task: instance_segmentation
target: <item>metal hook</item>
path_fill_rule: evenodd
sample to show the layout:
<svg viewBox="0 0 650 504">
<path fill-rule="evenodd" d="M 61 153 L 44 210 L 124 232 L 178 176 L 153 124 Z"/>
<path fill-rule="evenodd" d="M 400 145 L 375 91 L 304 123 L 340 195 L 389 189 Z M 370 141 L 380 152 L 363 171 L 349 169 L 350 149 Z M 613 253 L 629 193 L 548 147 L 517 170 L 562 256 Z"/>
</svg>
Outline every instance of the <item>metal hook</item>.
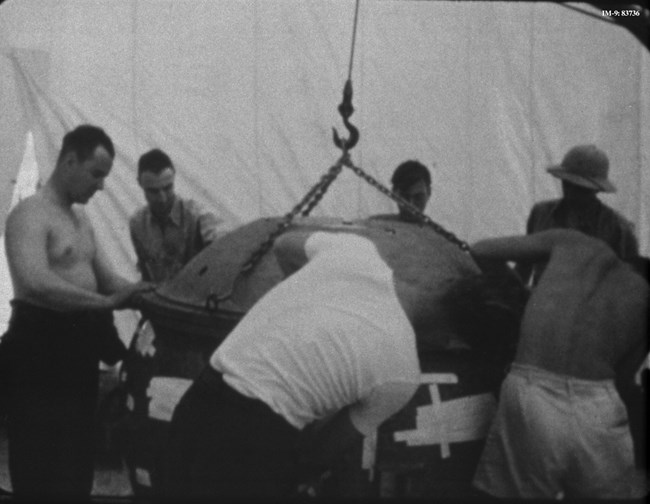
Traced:
<svg viewBox="0 0 650 504">
<path fill-rule="evenodd" d="M 340 138 L 336 129 L 332 127 L 333 133 L 333 142 L 340 150 L 348 150 L 354 147 L 357 143 L 360 137 L 359 130 L 354 125 L 349 122 L 349 118 L 355 110 L 352 104 L 352 97 L 353 93 L 351 80 L 349 78 L 346 82 L 343 93 L 343 101 L 338 105 L 338 110 L 342 117 L 343 123 L 351 135 L 347 138 Z"/>
</svg>

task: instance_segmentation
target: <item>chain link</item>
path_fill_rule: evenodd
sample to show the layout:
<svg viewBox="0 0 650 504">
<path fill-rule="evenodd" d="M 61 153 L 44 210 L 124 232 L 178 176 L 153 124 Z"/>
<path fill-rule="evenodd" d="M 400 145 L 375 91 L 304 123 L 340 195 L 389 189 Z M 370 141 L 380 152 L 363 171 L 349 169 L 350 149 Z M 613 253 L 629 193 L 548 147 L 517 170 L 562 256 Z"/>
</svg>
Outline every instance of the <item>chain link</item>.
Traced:
<svg viewBox="0 0 650 504">
<path fill-rule="evenodd" d="M 295 217 L 299 214 L 304 217 L 308 216 L 313 209 L 321 200 L 331 185 L 341 172 L 343 166 L 348 167 L 358 176 L 412 214 L 420 222 L 430 227 L 437 233 L 460 248 L 464 252 L 469 253 L 470 249 L 469 245 L 434 221 L 410 203 L 396 194 L 360 168 L 354 165 L 350 159 L 348 150 L 344 149 L 342 155 L 335 165 L 333 165 L 307 193 L 299 203 L 293 207 L 291 211 L 286 214 L 267 238 L 250 256 L 240 269 L 238 276 L 250 273 L 273 245 L 276 239 L 290 227 Z M 230 298 L 232 291 L 225 296 L 211 300 L 215 305 L 213 309 L 217 309 L 219 303 Z"/>
<path fill-rule="evenodd" d="M 369 174 L 353 164 L 346 149 L 340 159 L 321 178 L 308 192 L 303 198 L 290 212 L 286 214 L 267 238 L 251 255 L 241 268 L 241 273 L 246 273 L 252 270 L 259 261 L 270 249 L 275 241 L 292 223 L 295 217 L 299 214 L 304 217 L 309 215 L 312 210 L 321 200 L 333 182 L 338 177 L 344 165 L 349 168 L 358 176 L 412 214 L 419 221 L 427 225 L 446 239 L 456 245 L 463 251 L 468 253 L 470 249 L 469 245 L 426 215 L 413 205 L 386 187 Z"/>
<path fill-rule="evenodd" d="M 394 201 L 401 207 L 406 209 L 421 222 L 426 224 L 439 234 L 456 245 L 464 252 L 469 253 L 470 249 L 469 245 L 457 237 L 451 232 L 447 230 L 430 218 L 409 202 L 402 198 L 386 187 L 374 178 L 352 163 L 348 156 L 342 160 L 343 164 L 349 168 L 357 175 L 369 184 Z"/>
<path fill-rule="evenodd" d="M 343 155 L 336 164 L 332 166 L 308 192 L 298 204 L 288 213 L 283 218 L 269 235 L 267 239 L 255 250 L 241 268 L 240 273 L 249 273 L 273 245 L 278 236 L 282 234 L 291 224 L 294 219 L 299 213 L 303 216 L 308 216 L 311 211 L 320 201 L 332 183 L 340 173 L 347 159 L 349 162 L 347 151 Z"/>
</svg>

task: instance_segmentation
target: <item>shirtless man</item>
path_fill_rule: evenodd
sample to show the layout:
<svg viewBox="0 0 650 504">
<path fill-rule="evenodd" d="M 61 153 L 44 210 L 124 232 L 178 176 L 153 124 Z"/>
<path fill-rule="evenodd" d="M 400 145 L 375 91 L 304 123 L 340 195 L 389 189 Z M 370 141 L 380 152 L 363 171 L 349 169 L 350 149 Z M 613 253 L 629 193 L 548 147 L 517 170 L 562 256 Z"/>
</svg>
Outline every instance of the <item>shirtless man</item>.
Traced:
<svg viewBox="0 0 650 504">
<path fill-rule="evenodd" d="M 98 389 L 98 367 L 100 359 L 112 365 L 124 356 L 125 348 L 113 326 L 112 310 L 133 306 L 133 294 L 148 288 L 147 284 L 129 282 L 114 272 L 97 242 L 90 222 L 80 205 L 86 204 L 97 190 L 101 190 L 112 166 L 114 152 L 113 143 L 102 129 L 83 124 L 65 135 L 55 169 L 46 184 L 34 195 L 20 202 L 9 215 L 6 227 L 6 254 L 13 285 L 12 318 L 2 344 L 9 386 L 8 426 L 10 475 L 14 492 L 19 497 L 89 498 L 93 478 L 94 415 Z"/>
<path fill-rule="evenodd" d="M 501 390 L 499 408 L 474 480 L 475 487 L 497 497 L 552 498 L 562 495 L 568 498 L 638 498 L 644 494 L 644 489 L 635 471 L 632 443 L 625 406 L 616 391 L 614 380 L 623 370 L 621 365 L 629 351 L 639 345 L 647 335 L 648 284 L 604 242 L 573 230 L 554 229 L 522 237 L 497 238 L 478 242 L 472 248 L 473 254 L 483 259 L 549 261 L 546 269 L 532 292 L 525 311 L 515 360 Z"/>
</svg>

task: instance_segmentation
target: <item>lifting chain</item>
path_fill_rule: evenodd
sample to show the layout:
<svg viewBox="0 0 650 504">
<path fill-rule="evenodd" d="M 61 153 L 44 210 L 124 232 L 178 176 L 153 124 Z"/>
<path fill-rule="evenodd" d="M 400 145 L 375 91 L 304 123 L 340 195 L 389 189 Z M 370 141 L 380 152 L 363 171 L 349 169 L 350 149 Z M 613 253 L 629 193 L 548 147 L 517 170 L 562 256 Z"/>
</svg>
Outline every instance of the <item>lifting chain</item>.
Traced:
<svg viewBox="0 0 650 504">
<path fill-rule="evenodd" d="M 269 251 L 277 237 L 283 233 L 292 223 L 293 219 L 299 214 L 304 217 L 309 215 L 311 211 L 320 201 L 332 183 L 340 173 L 344 164 L 349 161 L 347 151 L 339 160 L 336 164 L 331 167 L 292 210 L 285 215 L 276 228 L 270 233 L 268 237 L 251 255 L 241 268 L 240 273 L 246 273 L 251 271 L 263 256 Z"/>
<path fill-rule="evenodd" d="M 307 216 L 323 197 L 330 186 L 340 173 L 346 161 L 349 162 L 349 156 L 346 151 L 336 164 L 332 166 L 308 192 L 298 204 L 294 206 L 292 210 L 285 215 L 274 230 L 269 235 L 265 241 L 261 243 L 257 249 L 255 249 L 246 261 L 241 267 L 233 283 L 233 288 L 226 294 L 222 296 L 218 296 L 214 293 L 210 292 L 206 298 L 204 306 L 206 310 L 213 313 L 217 312 L 221 303 L 231 298 L 235 282 L 242 276 L 251 272 L 263 257 L 272 247 L 276 239 L 290 227 L 295 217 L 299 214 L 302 216 Z"/>
<path fill-rule="evenodd" d="M 304 217 L 308 216 L 311 211 L 321 200 L 331 185 L 341 172 L 343 166 L 350 168 L 354 173 L 369 184 L 394 201 L 400 206 L 405 208 L 421 222 L 427 225 L 444 238 L 456 245 L 464 252 L 469 253 L 470 249 L 469 245 L 438 224 L 410 203 L 399 196 L 361 169 L 353 164 L 346 147 L 338 162 L 330 168 L 291 211 L 286 214 L 267 238 L 250 256 L 240 269 L 237 277 L 251 272 L 263 257 L 272 247 L 276 239 L 290 227 L 293 221 L 298 214 Z M 219 298 L 213 293 L 207 296 L 205 306 L 208 311 L 217 312 L 220 303 L 231 298 L 232 290 L 227 294 Z"/>
<path fill-rule="evenodd" d="M 464 252 L 469 253 L 470 249 L 469 245 L 463 241 L 434 221 L 409 202 L 404 199 L 386 187 L 370 175 L 365 172 L 360 168 L 356 166 L 347 158 L 342 162 L 357 175 L 369 184 L 394 201 L 401 207 L 405 208 L 421 222 L 426 224 L 439 234 L 456 245 Z"/>
<path fill-rule="evenodd" d="M 305 196 L 290 212 L 285 215 L 276 228 L 271 232 L 267 238 L 251 255 L 241 268 L 241 273 L 250 272 L 264 255 L 269 251 L 275 241 L 292 223 L 295 217 L 299 214 L 304 217 L 309 215 L 311 211 L 320 201 L 332 183 L 340 173 L 343 165 L 350 168 L 353 172 L 369 184 L 394 201 L 400 206 L 405 208 L 421 222 L 432 228 L 436 232 L 465 252 L 471 251 L 469 245 L 441 226 L 410 203 L 393 192 L 374 178 L 352 163 L 346 148 L 343 154 L 336 164 L 332 166 L 308 192 Z"/>
<path fill-rule="evenodd" d="M 353 91 L 351 78 L 359 10 L 359 0 L 356 4 L 348 77 L 343 90 L 343 98 L 338 110 L 349 133 L 349 138 L 340 138 L 337 132 L 333 127 L 333 140 L 335 145 L 342 150 L 342 155 L 335 165 L 331 167 L 292 210 L 286 214 L 267 238 L 250 256 L 242 266 L 235 280 L 241 276 L 251 272 L 263 257 L 271 248 L 277 238 L 289 228 L 297 215 L 308 216 L 312 210 L 321 200 L 344 166 L 348 167 L 357 175 L 411 213 L 422 223 L 426 224 L 439 234 L 459 247 L 465 252 L 469 252 L 469 247 L 467 243 L 457 238 L 453 233 L 449 232 L 411 204 L 390 190 L 360 168 L 355 166 L 350 159 L 349 151 L 356 145 L 359 139 L 359 130 L 348 120 L 355 110 L 352 104 Z M 208 311 L 214 312 L 218 310 L 220 302 L 229 299 L 232 294 L 232 290 L 227 294 L 219 298 L 213 292 L 207 296 L 205 306 Z"/>
<path fill-rule="evenodd" d="M 355 110 L 352 104 L 353 91 L 351 78 L 358 21 L 359 4 L 360 0 L 356 1 L 348 75 L 344 88 L 342 101 L 337 108 L 349 133 L 349 138 L 341 138 L 333 127 L 333 142 L 342 151 L 342 155 L 334 166 L 312 187 L 301 201 L 288 213 L 284 217 L 275 230 L 271 232 L 269 236 L 241 267 L 240 274 L 249 273 L 273 245 L 274 241 L 290 226 L 294 218 L 300 213 L 303 217 L 308 216 L 312 209 L 319 203 L 331 184 L 340 173 L 343 165 L 352 165 L 348 153 L 357 143 L 359 139 L 359 130 L 348 120 Z"/>
</svg>

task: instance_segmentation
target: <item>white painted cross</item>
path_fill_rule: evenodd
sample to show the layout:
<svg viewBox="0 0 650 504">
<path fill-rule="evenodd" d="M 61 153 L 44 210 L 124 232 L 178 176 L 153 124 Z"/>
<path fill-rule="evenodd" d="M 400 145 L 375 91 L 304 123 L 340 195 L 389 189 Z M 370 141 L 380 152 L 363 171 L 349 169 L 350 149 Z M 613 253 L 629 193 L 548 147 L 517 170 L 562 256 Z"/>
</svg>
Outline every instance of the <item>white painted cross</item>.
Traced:
<svg viewBox="0 0 650 504">
<path fill-rule="evenodd" d="M 462 397 L 444 402 L 440 400 L 439 385 L 459 383 L 457 375 L 450 373 L 446 374 L 431 373 L 422 375 L 421 382 L 428 383 L 431 396 L 431 404 L 417 408 L 416 421 L 416 429 L 394 432 L 394 441 L 404 441 L 409 446 L 440 445 L 442 458 L 448 458 L 450 454 L 450 443 L 470 441 L 484 438 L 494 415 L 496 411 L 496 399 L 493 394 L 487 393 Z"/>
</svg>

